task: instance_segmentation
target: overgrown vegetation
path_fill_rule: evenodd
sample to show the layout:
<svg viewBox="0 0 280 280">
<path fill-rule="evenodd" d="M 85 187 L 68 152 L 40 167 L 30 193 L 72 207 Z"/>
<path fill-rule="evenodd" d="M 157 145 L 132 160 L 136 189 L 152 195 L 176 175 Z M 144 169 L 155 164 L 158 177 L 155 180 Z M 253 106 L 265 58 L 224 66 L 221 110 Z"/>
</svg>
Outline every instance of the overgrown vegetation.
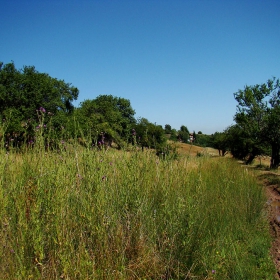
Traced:
<svg viewBox="0 0 280 280">
<path fill-rule="evenodd" d="M 269 255 L 270 239 L 264 208 L 265 200 L 262 189 L 250 174 L 228 158 L 211 158 L 205 153 L 197 153 L 197 157 L 180 156 L 175 146 L 167 139 L 184 142 L 191 142 L 204 146 L 212 144 L 224 154 L 228 148 L 222 145 L 224 134 L 208 135 L 191 133 L 183 125 L 178 132 L 166 124 L 165 129 L 142 118 L 136 120 L 129 100 L 108 95 L 102 95 L 93 100 L 86 100 L 76 109 L 71 103 L 78 97 L 78 89 L 66 83 L 37 72 L 34 67 L 25 67 L 21 70 L 15 70 L 14 64 L 0 65 L 0 87 L 1 111 L 0 136 L 1 140 L 0 161 L 0 279 L 251 279 L 273 279 L 275 268 Z"/>
<path fill-rule="evenodd" d="M 135 147 L 130 151 L 86 149 L 76 144 L 66 144 L 60 152 L 46 152 L 37 143 L 33 149 L 23 154 L 1 151 L 0 178 L 0 255 L 0 278 L 7 279 L 202 279 L 273 279 L 274 267 L 269 255 L 270 240 L 267 223 L 263 209 L 265 201 L 262 190 L 248 172 L 231 160 L 205 157 L 193 158 L 186 157 L 175 160 L 162 159 L 147 150 L 143 151 Z"/>
</svg>

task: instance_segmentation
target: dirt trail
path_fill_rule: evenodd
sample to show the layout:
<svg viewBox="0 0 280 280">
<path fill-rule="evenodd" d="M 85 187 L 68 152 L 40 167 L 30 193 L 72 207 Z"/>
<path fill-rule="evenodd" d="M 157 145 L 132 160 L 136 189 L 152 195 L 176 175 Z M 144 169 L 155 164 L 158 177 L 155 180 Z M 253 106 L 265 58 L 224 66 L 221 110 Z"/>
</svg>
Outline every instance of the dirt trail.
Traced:
<svg viewBox="0 0 280 280">
<path fill-rule="evenodd" d="M 265 191 L 268 199 L 267 204 L 267 208 L 271 234 L 273 238 L 273 241 L 271 249 L 271 254 L 276 267 L 277 271 L 276 279 L 280 279 L 280 175 L 276 173 L 266 172 L 259 176 L 262 182 L 265 187 Z"/>
</svg>

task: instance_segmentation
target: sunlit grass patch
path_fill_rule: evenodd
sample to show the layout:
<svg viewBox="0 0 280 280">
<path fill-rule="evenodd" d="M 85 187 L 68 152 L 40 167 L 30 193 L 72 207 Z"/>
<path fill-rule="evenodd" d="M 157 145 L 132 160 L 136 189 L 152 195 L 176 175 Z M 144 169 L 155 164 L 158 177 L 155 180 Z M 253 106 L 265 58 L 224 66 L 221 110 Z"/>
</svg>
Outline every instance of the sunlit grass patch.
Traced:
<svg viewBox="0 0 280 280">
<path fill-rule="evenodd" d="M 94 150 L 71 147 L 58 153 L 34 150 L 21 155 L 1 153 L 0 168 L 0 216 L 1 220 L 0 229 L 0 278 L 15 279 L 168 279 L 273 279 L 273 265 L 269 257 L 269 249 L 270 241 L 267 224 L 263 210 L 265 200 L 262 190 L 248 172 L 230 159 L 203 157 L 180 157 L 176 160 L 164 160 L 149 151 L 136 150 L 132 151 Z"/>
</svg>

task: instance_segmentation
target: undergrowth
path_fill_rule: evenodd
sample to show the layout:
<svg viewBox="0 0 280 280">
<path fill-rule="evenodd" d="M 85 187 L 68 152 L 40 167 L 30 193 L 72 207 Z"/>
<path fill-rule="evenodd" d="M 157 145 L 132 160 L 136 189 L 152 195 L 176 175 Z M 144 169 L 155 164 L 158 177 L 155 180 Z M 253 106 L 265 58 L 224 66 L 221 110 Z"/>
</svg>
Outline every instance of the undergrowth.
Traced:
<svg viewBox="0 0 280 280">
<path fill-rule="evenodd" d="M 255 179 L 235 162 L 228 159 L 201 157 L 188 157 L 169 160 L 159 157 L 148 151 L 140 151 L 136 149 L 131 151 L 97 150 L 83 149 L 74 145 L 66 145 L 58 152 L 45 152 L 43 148 L 34 149 L 22 154 L 0 151 L 0 279 L 222 279 L 272 279 L 275 271 L 273 263 L 269 256 L 270 240 L 268 225 L 263 208 L 265 201 L 262 189 L 256 183 Z"/>
</svg>

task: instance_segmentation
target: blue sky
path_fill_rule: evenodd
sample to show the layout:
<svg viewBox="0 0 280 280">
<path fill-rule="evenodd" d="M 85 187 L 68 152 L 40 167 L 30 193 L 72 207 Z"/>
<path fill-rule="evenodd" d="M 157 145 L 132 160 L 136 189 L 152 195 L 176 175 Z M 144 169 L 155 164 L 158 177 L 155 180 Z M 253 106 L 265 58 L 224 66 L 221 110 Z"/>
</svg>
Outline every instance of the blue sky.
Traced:
<svg viewBox="0 0 280 280">
<path fill-rule="evenodd" d="M 247 85 L 261 84 L 273 77 L 280 78 L 280 0 L 230 0 L 126 0 L 97 1 L 82 0 L 1 0 L 0 61 L 7 63 L 14 61 L 16 68 L 34 65 L 38 71 L 73 84 L 81 91 L 76 106 L 85 99 L 93 99 L 100 95 L 106 94 L 129 99 L 137 117 L 143 117 L 154 123 L 162 125 L 169 124 L 177 130 L 183 124 L 191 131 L 201 131 L 208 134 L 223 130 L 233 123 L 233 117 L 236 111 L 236 102 L 232 94 Z"/>
</svg>

